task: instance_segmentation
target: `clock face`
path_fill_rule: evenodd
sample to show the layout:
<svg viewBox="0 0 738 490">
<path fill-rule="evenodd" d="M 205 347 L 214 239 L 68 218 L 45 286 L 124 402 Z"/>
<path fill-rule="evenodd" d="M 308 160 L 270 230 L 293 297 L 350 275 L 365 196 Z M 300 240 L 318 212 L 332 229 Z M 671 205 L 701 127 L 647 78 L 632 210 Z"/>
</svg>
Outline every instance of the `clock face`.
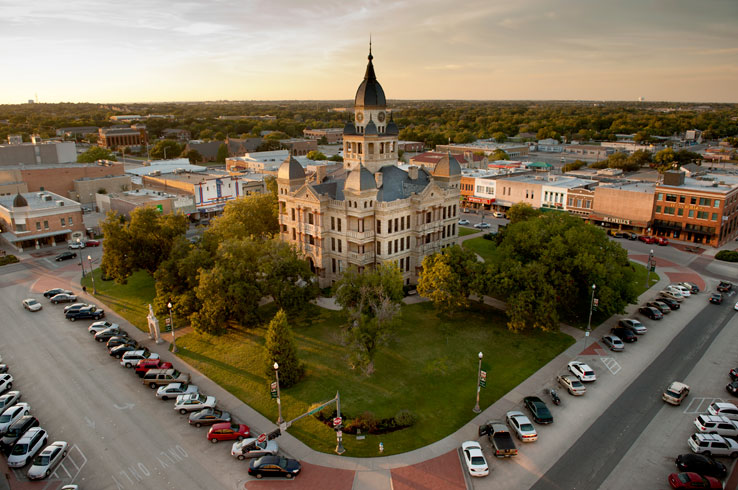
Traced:
<svg viewBox="0 0 738 490">
<path fill-rule="evenodd" d="M 379 122 L 384 122 L 385 118 L 385 113 L 380 111 L 377 117 L 378 117 Z"/>
<path fill-rule="evenodd" d="M 363 114 L 364 113 L 360 112 L 356 114 L 356 119 L 358 122 L 362 122 L 363 120 Z"/>
</svg>

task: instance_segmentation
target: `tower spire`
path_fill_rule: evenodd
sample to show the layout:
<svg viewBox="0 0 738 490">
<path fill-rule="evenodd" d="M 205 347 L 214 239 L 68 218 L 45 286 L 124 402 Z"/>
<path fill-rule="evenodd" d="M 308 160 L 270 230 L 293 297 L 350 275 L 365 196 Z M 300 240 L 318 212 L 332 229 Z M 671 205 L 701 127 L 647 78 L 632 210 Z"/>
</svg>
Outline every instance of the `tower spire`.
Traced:
<svg viewBox="0 0 738 490">
<path fill-rule="evenodd" d="M 369 52 L 368 59 L 371 61 L 373 58 L 371 49 L 372 45 L 371 34 L 370 32 L 369 48 Z"/>
</svg>

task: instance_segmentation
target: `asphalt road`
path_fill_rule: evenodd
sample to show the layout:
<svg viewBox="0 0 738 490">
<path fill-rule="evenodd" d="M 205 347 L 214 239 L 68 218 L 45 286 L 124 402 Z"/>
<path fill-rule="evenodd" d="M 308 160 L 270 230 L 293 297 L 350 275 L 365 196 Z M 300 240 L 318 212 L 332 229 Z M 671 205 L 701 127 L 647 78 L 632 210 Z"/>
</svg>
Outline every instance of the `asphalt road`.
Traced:
<svg viewBox="0 0 738 490">
<path fill-rule="evenodd" d="M 52 305 L 39 293 L 30 291 L 40 275 L 39 267 L 25 268 L 16 267 L 16 272 L 4 269 L 0 284 L 0 311 L 4 312 L 0 328 L 0 352 L 15 379 L 14 385 L 50 434 L 50 440 L 67 440 L 72 448 L 52 480 L 60 481 L 44 488 L 54 490 L 63 483 L 76 482 L 83 488 L 98 489 L 164 488 L 173 489 L 231 489 L 247 478 L 245 464 L 230 457 L 230 443 L 211 444 L 206 441 L 206 428 L 196 429 L 188 425 L 185 417 L 173 411 L 173 401 L 158 401 L 151 389 L 143 385 L 133 372 L 120 366 L 116 360 L 108 355 L 103 344 L 94 341 L 86 328 L 92 321 L 69 322 L 63 318 L 63 305 Z M 69 275 L 70 263 L 47 265 L 60 268 L 41 278 L 37 286 L 51 287 L 55 276 Z M 31 313 L 22 308 L 21 299 L 34 296 L 45 306 L 41 312 Z M 25 478 L 25 470 L 15 473 L 21 481 Z M 114 315 L 108 315 L 108 320 L 115 321 Z"/>
<path fill-rule="evenodd" d="M 732 301 L 726 301 L 721 305 L 707 304 L 654 360 L 643 372 L 607 409 L 595 422 L 539 480 L 532 488 L 538 490 L 561 489 L 599 489 L 626 453 L 663 407 L 661 394 L 665 386 L 672 381 L 685 379 L 724 327 L 734 316 Z M 697 299 L 705 300 L 706 293 L 702 293 Z"/>
</svg>

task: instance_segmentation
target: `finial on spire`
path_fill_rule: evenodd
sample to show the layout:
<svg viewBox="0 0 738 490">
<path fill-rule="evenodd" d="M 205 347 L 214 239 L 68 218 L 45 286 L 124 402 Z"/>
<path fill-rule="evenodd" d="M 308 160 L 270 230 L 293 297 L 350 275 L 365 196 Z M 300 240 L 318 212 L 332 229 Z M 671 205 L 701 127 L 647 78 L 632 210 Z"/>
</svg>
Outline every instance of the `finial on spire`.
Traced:
<svg viewBox="0 0 738 490">
<path fill-rule="evenodd" d="M 371 32 L 370 35 L 369 48 L 369 52 L 368 59 L 371 61 L 373 58 L 372 52 L 371 49 L 372 45 L 371 36 Z"/>
</svg>

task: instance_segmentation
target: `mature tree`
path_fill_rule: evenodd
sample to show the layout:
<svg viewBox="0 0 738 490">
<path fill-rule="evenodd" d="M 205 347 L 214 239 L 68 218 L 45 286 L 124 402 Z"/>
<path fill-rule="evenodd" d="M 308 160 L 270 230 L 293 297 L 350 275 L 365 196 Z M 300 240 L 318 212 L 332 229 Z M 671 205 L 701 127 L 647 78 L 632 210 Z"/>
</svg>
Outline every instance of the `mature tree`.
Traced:
<svg viewBox="0 0 738 490">
<path fill-rule="evenodd" d="M 150 154 L 152 158 L 161 159 L 171 159 L 179 157 L 183 150 L 183 145 L 181 145 L 175 141 L 166 139 L 158 142 L 151 148 Z"/>
<path fill-rule="evenodd" d="M 491 159 L 496 161 L 499 160 L 509 160 L 510 158 L 509 156 L 504 150 L 500 149 L 496 149 L 491 155 Z"/>
<path fill-rule="evenodd" d="M 213 139 L 214 131 L 211 129 L 204 129 L 199 132 L 198 138 L 202 140 L 209 140 Z"/>
<path fill-rule="evenodd" d="M 265 348 L 264 358 L 265 374 L 270 377 L 274 374 L 274 362 L 278 365 L 280 387 L 287 388 L 294 385 L 304 376 L 305 366 L 299 360 L 297 354 L 297 348 L 285 311 L 280 309 L 269 324 L 265 338 Z"/>
<path fill-rule="evenodd" d="M 445 249 L 441 252 L 426 256 L 422 264 L 423 269 L 417 287 L 418 293 L 432 301 L 437 310 L 448 314 L 469 306 L 469 295 L 476 290 L 474 280 L 483 272 L 482 264 L 477 260 L 475 252 L 455 245 Z"/>
<path fill-rule="evenodd" d="M 181 155 L 189 160 L 190 164 L 194 165 L 198 164 L 202 162 L 203 158 L 199 151 L 193 149 L 189 149 Z"/>
<path fill-rule="evenodd" d="M 265 138 L 263 141 L 256 149 L 257 152 L 266 151 L 273 151 L 282 149 L 283 145 L 277 140 Z"/>
<path fill-rule="evenodd" d="M 276 203 L 278 197 L 278 185 L 275 176 L 266 176 L 264 179 L 267 191 L 273 195 Z"/>
<path fill-rule="evenodd" d="M 162 262 L 169 256 L 174 240 L 178 236 L 184 235 L 187 229 L 187 218 L 183 213 L 163 215 L 155 208 L 145 207 L 134 209 L 131 213 L 131 219 L 128 225 L 128 233 L 133 243 L 134 255 L 133 264 L 138 269 L 143 269 L 153 274 Z"/>
<path fill-rule="evenodd" d="M 225 163 L 226 157 L 227 159 L 229 155 L 228 150 L 228 146 L 224 143 L 223 143 L 219 146 L 216 157 L 216 162 L 221 163 Z"/>
<path fill-rule="evenodd" d="M 116 157 L 110 150 L 97 146 L 93 146 L 77 157 L 77 163 L 93 163 L 99 160 L 106 160 L 117 161 Z"/>
<path fill-rule="evenodd" d="M 132 260 L 134 253 L 133 246 L 135 245 L 132 241 L 123 217 L 112 211 L 110 211 L 101 225 L 101 229 L 105 240 L 101 264 L 101 272 L 106 276 L 111 277 L 118 283 L 124 284 L 133 271 Z"/>
<path fill-rule="evenodd" d="M 581 160 L 574 160 L 576 161 L 570 163 L 563 166 L 562 167 L 562 173 L 565 173 L 570 171 L 574 171 L 586 166 L 587 166 L 586 162 L 585 162 Z"/>
<path fill-rule="evenodd" d="M 676 155 L 673 149 L 667 148 L 656 153 L 653 157 L 653 161 L 659 164 L 670 164 L 676 160 Z"/>
<path fill-rule="evenodd" d="M 328 145 L 329 143 L 326 137 L 327 136 L 321 136 L 321 137 L 318 141 L 318 145 Z"/>
<path fill-rule="evenodd" d="M 505 143 L 507 140 L 507 135 L 503 132 L 498 131 L 492 134 L 492 138 L 498 143 Z"/>
<path fill-rule="evenodd" d="M 253 194 L 227 203 L 221 216 L 215 218 L 205 232 L 203 239 L 207 247 L 212 249 L 227 238 L 245 238 L 251 236 L 260 239 L 266 239 L 278 233 L 279 229 L 277 214 L 277 200 L 275 195 L 270 192 L 265 194 Z"/>
<path fill-rule="evenodd" d="M 260 265 L 260 284 L 263 296 L 271 296 L 278 307 L 285 310 L 291 314 L 296 314 L 303 310 L 309 302 L 317 297 L 320 291 L 314 275 L 304 257 L 300 256 L 294 247 L 286 242 L 272 240 L 265 243 L 262 250 L 263 254 L 259 261 Z"/>
<path fill-rule="evenodd" d="M 684 149 L 683 149 L 676 152 L 675 157 L 676 161 L 681 165 L 685 165 L 691 163 L 700 162 L 703 158 L 701 154 Z"/>
<path fill-rule="evenodd" d="M 225 140 L 227 135 L 223 132 L 221 131 L 215 132 L 214 139 L 219 141 L 221 140 Z"/>
<path fill-rule="evenodd" d="M 349 269 L 335 285 L 337 303 L 342 306 L 347 315 L 347 323 L 344 329 L 344 339 L 350 350 L 349 359 L 351 366 L 361 369 L 369 376 L 374 372 L 374 360 L 377 350 L 388 342 L 391 337 L 396 317 L 400 310 L 400 303 L 403 295 L 402 288 L 402 277 L 398 268 L 393 264 L 384 264 L 375 269 L 360 273 L 354 268 Z"/>
<path fill-rule="evenodd" d="M 515 204 L 508 210 L 507 215 L 511 223 L 512 224 L 530 219 L 530 218 L 537 217 L 541 215 L 541 211 L 533 208 L 530 204 L 525 203 L 521 202 Z"/>
<path fill-rule="evenodd" d="M 307 157 L 308 159 L 318 161 L 325 160 L 327 159 L 326 155 L 321 152 L 316 150 L 311 150 L 313 151 L 308 152 Z"/>
</svg>

